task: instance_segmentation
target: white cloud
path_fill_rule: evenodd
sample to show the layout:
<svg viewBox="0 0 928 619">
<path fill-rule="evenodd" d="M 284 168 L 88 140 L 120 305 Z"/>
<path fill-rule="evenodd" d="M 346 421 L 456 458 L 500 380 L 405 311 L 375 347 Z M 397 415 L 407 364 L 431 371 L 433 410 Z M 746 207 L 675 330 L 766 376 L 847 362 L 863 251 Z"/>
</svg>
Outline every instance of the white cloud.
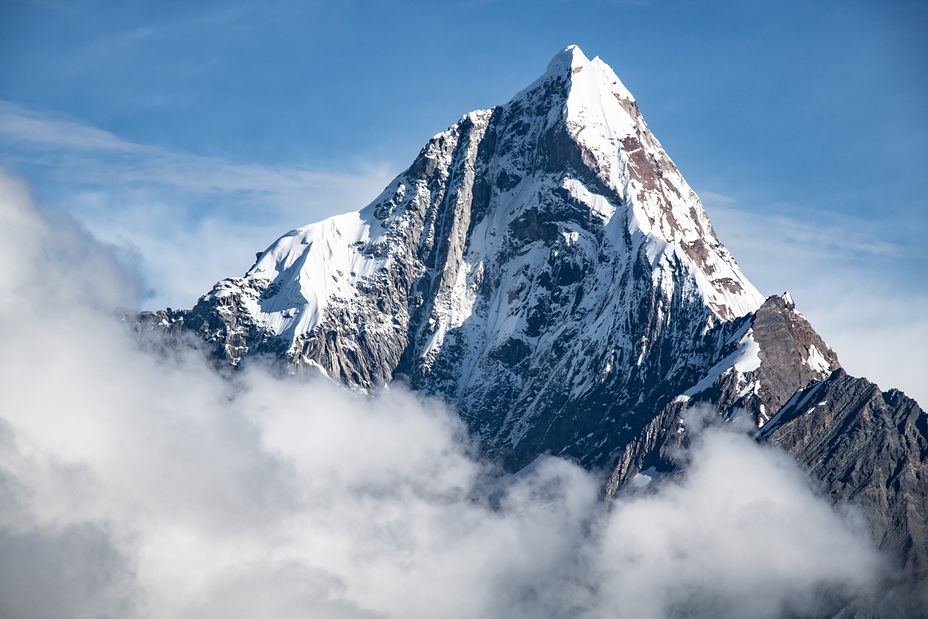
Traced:
<svg viewBox="0 0 928 619">
<path fill-rule="evenodd" d="M 808 610 L 824 592 L 865 591 L 879 573 L 879 559 L 855 525 L 811 491 L 803 473 L 784 454 L 759 447 L 744 435 L 709 430 L 692 451 L 686 474 L 607 505 L 599 499 L 600 478 L 566 461 L 546 457 L 520 474 L 494 480 L 465 437 L 461 422 L 440 403 L 397 388 L 371 399 L 324 381 L 281 380 L 255 366 L 228 382 L 206 367 L 197 354 L 157 356 L 141 352 L 128 331 L 108 310 L 132 294 L 113 254 L 74 225 L 66 233 L 39 218 L 22 183 L 2 175 L 0 191 L 0 343 L 0 577 L 0 614 L 6 617 L 304 617 L 672 617 L 689 608 L 691 617 L 779 617 L 787 609 Z"/>
<path fill-rule="evenodd" d="M 863 594 L 868 584 L 858 568 L 865 565 L 873 566 L 870 552 L 855 542 L 848 529 L 824 534 L 836 513 L 823 502 L 813 499 L 802 473 L 788 455 L 778 450 L 760 448 L 742 434 L 709 430 L 693 450 L 683 483 L 666 485 L 658 494 L 620 503 L 606 525 L 602 557 L 610 577 L 606 606 L 627 607 L 618 617 L 653 617 L 686 616 L 682 609 L 696 609 L 696 616 L 735 617 L 743 618 L 787 616 L 787 611 L 808 612 L 825 589 L 816 586 L 827 573 L 827 580 Z M 828 556 L 827 567 L 819 560 Z"/>
<path fill-rule="evenodd" d="M 238 192 L 266 197 L 272 206 L 290 206 L 312 200 L 314 192 L 325 191 L 331 198 L 345 192 L 351 197 L 351 190 L 360 184 L 380 183 L 384 178 L 327 173 L 297 167 L 238 164 L 207 157 L 173 152 L 157 147 L 127 142 L 108 132 L 65 118 L 57 118 L 29 110 L 13 103 L 0 101 L 0 134 L 21 148 L 20 156 L 28 160 L 63 167 L 62 173 L 82 177 L 85 182 L 125 182 L 136 181 L 170 185 L 190 191 L 221 195 Z M 119 158 L 106 159 L 106 155 Z M 342 205 L 332 205 L 336 209 Z"/>
</svg>

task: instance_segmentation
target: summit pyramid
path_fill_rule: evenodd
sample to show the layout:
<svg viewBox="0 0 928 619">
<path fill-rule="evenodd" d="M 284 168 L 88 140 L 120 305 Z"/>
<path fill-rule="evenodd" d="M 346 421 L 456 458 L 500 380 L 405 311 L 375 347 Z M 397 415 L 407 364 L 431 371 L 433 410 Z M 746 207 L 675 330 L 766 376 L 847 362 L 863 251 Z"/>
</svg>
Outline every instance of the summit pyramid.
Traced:
<svg viewBox="0 0 928 619">
<path fill-rule="evenodd" d="M 288 232 L 267 249 L 244 277 L 224 280 L 203 298 L 184 321 L 217 346 L 216 356 L 235 366 L 252 355 L 276 355 L 301 368 L 313 367 L 354 388 L 369 390 L 404 375 L 415 388 L 452 402 L 488 447 L 529 457 L 540 450 L 570 453 L 585 460 L 591 456 L 586 437 L 550 439 L 550 423 L 594 408 L 604 429 L 627 425 L 640 407 L 649 409 L 696 383 L 714 364 L 733 321 L 754 311 L 764 302 L 715 234 L 699 200 L 646 126 L 632 95 L 603 61 L 587 59 L 574 45 L 557 54 L 544 74 L 505 105 L 468 114 L 429 141 L 414 162 L 366 208 Z M 601 464 L 615 446 L 606 441 L 592 459 Z"/>
</svg>

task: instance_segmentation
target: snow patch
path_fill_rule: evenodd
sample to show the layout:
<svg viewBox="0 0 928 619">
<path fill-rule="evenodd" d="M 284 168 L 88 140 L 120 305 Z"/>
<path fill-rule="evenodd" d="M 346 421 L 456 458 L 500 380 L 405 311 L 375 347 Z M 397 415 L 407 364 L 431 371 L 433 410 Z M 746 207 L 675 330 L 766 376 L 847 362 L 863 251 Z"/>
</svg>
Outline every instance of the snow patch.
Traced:
<svg viewBox="0 0 928 619">
<path fill-rule="evenodd" d="M 830 370 L 830 364 L 825 358 L 817 349 L 814 344 L 809 347 L 807 360 L 803 360 L 803 363 L 808 365 L 812 370 L 823 374 L 828 374 Z"/>
<path fill-rule="evenodd" d="M 749 329 L 741 339 L 739 347 L 710 370 L 704 378 L 695 385 L 684 392 L 684 396 L 693 396 L 711 387 L 719 376 L 733 369 L 743 374 L 754 371 L 760 367 L 761 363 L 759 356 L 760 348 L 753 338 L 753 329 Z"/>
<path fill-rule="evenodd" d="M 363 220 L 359 212 L 351 212 L 291 231 L 281 237 L 264 252 L 245 277 L 246 281 L 270 280 L 269 284 L 259 288 L 276 289 L 275 293 L 265 298 L 242 296 L 243 303 L 255 319 L 256 324 L 270 334 L 284 336 L 293 343 L 298 336 L 310 331 L 320 323 L 328 306 L 333 298 L 352 299 L 357 293 L 357 285 L 361 279 L 368 278 L 388 264 L 388 258 L 376 258 L 359 251 L 359 245 L 365 245 L 370 239 L 371 224 Z"/>
<path fill-rule="evenodd" d="M 648 486 L 653 481 L 660 479 L 664 474 L 659 472 L 654 466 L 652 466 L 636 474 L 630 481 L 633 487 L 638 488 L 642 488 Z"/>
</svg>

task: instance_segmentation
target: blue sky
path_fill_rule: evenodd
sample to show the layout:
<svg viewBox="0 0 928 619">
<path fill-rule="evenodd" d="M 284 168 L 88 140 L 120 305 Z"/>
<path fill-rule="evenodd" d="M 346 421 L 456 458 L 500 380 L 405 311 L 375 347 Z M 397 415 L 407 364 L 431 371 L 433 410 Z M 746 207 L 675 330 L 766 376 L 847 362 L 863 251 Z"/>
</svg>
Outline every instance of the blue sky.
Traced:
<svg viewBox="0 0 928 619">
<path fill-rule="evenodd" d="M 411 161 L 426 140 L 471 110 L 501 104 L 539 75 L 556 51 L 572 43 L 609 63 L 637 99 L 646 121 L 704 202 L 717 231 L 751 280 L 765 295 L 790 290 L 804 314 L 835 349 L 848 371 L 928 400 L 928 140 L 928 11 L 925 2 L 607 1 L 313 2 L 85 2 L 0 0 L 0 165 L 25 177 L 46 209 L 68 213 L 141 266 L 146 288 L 142 307 L 188 307 L 218 279 L 243 273 L 258 252 L 290 228 L 362 206 Z"/>
</svg>

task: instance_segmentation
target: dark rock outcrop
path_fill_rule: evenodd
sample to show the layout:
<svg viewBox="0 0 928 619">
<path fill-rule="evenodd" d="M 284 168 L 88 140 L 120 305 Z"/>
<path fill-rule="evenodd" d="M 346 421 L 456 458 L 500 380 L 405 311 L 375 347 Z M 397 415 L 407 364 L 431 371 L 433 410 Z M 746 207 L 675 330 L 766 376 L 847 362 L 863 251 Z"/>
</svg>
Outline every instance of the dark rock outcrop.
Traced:
<svg viewBox="0 0 928 619">
<path fill-rule="evenodd" d="M 836 502 L 846 501 L 859 507 L 869 520 L 878 544 L 898 559 L 900 569 L 922 582 L 928 580 L 928 418 L 916 402 L 898 390 L 881 391 L 876 385 L 862 378 L 853 378 L 839 368 L 828 379 L 798 391 L 773 419 L 759 431 L 760 440 L 780 446 L 806 465 Z"/>
</svg>

